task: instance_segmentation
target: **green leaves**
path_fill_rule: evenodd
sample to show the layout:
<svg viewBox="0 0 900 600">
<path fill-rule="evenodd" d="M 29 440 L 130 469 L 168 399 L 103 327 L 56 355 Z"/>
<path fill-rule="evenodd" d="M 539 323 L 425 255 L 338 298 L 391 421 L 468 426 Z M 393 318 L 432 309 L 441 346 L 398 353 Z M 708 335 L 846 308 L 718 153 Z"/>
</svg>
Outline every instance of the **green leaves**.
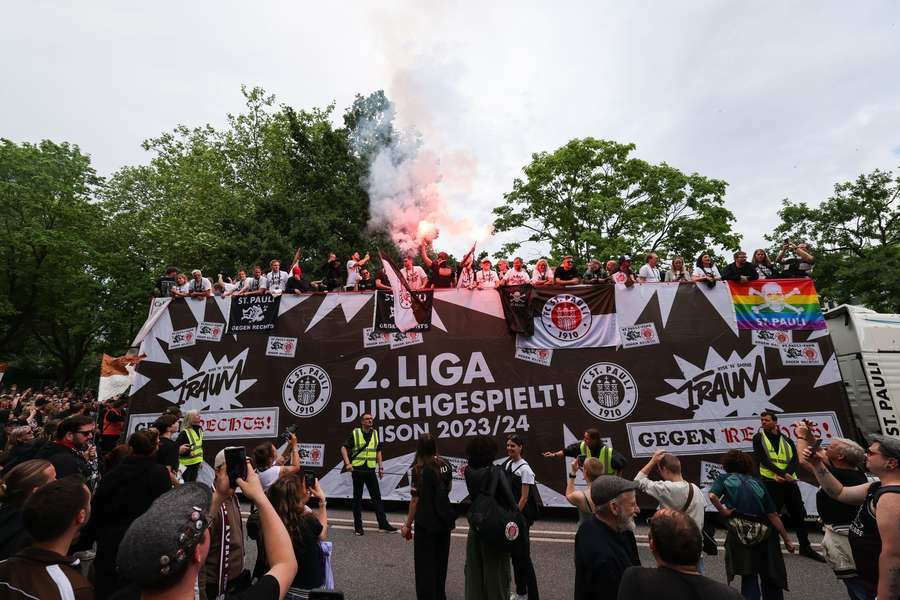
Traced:
<svg viewBox="0 0 900 600">
<path fill-rule="evenodd" d="M 494 209 L 496 231 L 518 231 L 524 237 L 503 247 L 503 253 L 512 254 L 525 242 L 549 243 L 553 259 L 569 253 L 584 263 L 592 257 L 606 258 L 625 253 L 657 252 L 664 255 L 679 254 L 694 258 L 701 250 L 714 246 L 736 249 L 741 237 L 731 229 L 735 216 L 724 207 L 725 182 L 693 174 L 688 175 L 664 163 L 655 165 L 631 156 L 636 146 L 612 141 L 586 138 L 572 140 L 554 152 L 533 154 L 531 163 L 523 168 L 525 178 L 514 180 L 512 190 L 504 196 L 506 203 Z"/>
</svg>

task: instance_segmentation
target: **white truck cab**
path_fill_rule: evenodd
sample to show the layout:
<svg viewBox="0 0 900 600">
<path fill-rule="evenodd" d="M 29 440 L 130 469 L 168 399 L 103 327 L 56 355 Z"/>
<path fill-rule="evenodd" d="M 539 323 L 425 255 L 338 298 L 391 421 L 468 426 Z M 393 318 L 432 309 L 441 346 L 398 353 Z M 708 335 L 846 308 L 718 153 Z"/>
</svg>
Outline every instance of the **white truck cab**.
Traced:
<svg viewBox="0 0 900 600">
<path fill-rule="evenodd" d="M 851 305 L 841 305 L 824 313 L 830 335 L 833 342 L 855 426 L 863 437 L 869 434 L 880 434 L 900 437 L 900 350 L 900 314 L 882 314 L 863 307 Z"/>
</svg>

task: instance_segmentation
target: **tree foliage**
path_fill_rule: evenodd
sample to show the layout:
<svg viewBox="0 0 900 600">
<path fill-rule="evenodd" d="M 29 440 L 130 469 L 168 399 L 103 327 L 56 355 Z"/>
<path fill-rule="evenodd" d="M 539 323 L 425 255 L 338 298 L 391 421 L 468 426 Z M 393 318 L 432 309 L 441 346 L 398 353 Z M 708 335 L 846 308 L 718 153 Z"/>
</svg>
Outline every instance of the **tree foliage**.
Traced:
<svg viewBox="0 0 900 600">
<path fill-rule="evenodd" d="M 504 195 L 505 204 L 495 208 L 495 227 L 498 232 L 525 231 L 525 237 L 504 246 L 503 253 L 512 254 L 525 242 L 548 244 L 554 260 L 569 253 L 583 263 L 593 257 L 605 258 L 625 253 L 641 253 L 653 251 L 667 255 L 695 256 L 701 251 L 715 246 L 736 249 L 741 237 L 732 230 L 734 215 L 724 207 L 725 182 L 694 173 L 689 175 L 664 163 L 655 165 L 631 156 L 635 145 L 584 137 L 572 140 L 552 153 L 533 153 L 531 163 L 523 168 L 525 177 L 514 179 L 512 191 Z"/>
<path fill-rule="evenodd" d="M 819 206 L 810 206 L 804 202 L 795 203 L 785 199 L 779 214 L 782 222 L 767 239 L 776 243 L 788 238 L 797 241 L 804 240 L 810 242 L 816 259 L 814 274 L 819 294 L 839 303 L 859 302 L 875 310 L 886 312 L 900 312 L 900 275 L 894 267 L 900 259 L 900 177 L 889 171 L 876 170 L 871 173 L 860 175 L 856 180 L 836 184 L 832 195 Z"/>
</svg>

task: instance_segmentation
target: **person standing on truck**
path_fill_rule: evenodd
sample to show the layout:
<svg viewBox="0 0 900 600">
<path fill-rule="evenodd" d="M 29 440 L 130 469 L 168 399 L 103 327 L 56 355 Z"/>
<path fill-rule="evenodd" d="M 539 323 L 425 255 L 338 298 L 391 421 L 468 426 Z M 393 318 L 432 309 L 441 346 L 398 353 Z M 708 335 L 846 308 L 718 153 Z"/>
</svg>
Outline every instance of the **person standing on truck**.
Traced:
<svg viewBox="0 0 900 600">
<path fill-rule="evenodd" d="M 367 413 L 362 416 L 360 426 L 354 429 L 341 448 L 341 452 L 345 470 L 351 472 L 353 487 L 353 501 L 354 533 L 359 536 L 364 534 L 361 511 L 363 486 L 367 489 L 372 500 L 380 530 L 387 532 L 398 531 L 388 521 L 383 508 L 378 480 L 384 476 L 383 458 L 378 433 L 373 427 L 374 420 L 373 415 Z"/>
<path fill-rule="evenodd" d="M 584 432 L 582 441 L 573 443 L 558 451 L 547 451 L 543 453 L 544 457 L 552 458 L 557 457 L 566 457 L 575 458 L 581 456 L 588 458 L 597 458 L 605 468 L 603 474 L 612 475 L 618 475 L 628 462 L 623 455 L 617 452 L 613 448 L 605 446 L 601 439 L 599 430 L 592 428 Z"/>
<path fill-rule="evenodd" d="M 858 575 L 865 585 L 869 598 L 900 598 L 900 483 L 900 438 L 877 435 L 870 436 L 870 444 L 866 451 L 866 470 L 878 477 L 879 481 L 850 486 L 844 485 L 830 472 L 823 460 L 823 450 L 817 450 L 807 442 L 809 431 L 807 424 L 801 422 L 795 424 L 799 450 L 804 466 L 810 469 L 827 495 L 843 503 L 859 506 L 858 510 L 850 525 L 849 540 Z"/>
<path fill-rule="evenodd" d="M 812 549 L 805 527 L 806 512 L 797 481 L 798 454 L 794 442 L 780 432 L 776 413 L 765 410 L 760 413 L 762 430 L 753 437 L 754 454 L 759 467 L 759 473 L 776 507 L 776 512 L 780 513 L 783 507 L 787 508 L 788 517 L 795 531 L 800 548 L 799 554 L 819 562 L 826 562 L 824 557 Z"/>
</svg>

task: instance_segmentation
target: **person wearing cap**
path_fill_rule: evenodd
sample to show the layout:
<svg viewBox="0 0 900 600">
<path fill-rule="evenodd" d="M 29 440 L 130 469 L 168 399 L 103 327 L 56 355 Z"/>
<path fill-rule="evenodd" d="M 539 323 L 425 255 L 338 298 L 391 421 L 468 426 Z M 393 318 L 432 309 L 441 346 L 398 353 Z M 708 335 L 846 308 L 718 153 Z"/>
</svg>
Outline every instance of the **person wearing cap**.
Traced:
<svg viewBox="0 0 900 600">
<path fill-rule="evenodd" d="M 287 281 L 284 288 L 284 293 L 289 295 L 292 294 L 300 294 L 312 292 L 311 284 L 303 278 L 302 270 L 299 265 L 295 265 L 292 269 L 292 275 Z"/>
<path fill-rule="evenodd" d="M 491 262 L 487 257 L 481 260 L 481 270 L 478 271 L 475 276 L 476 285 L 477 289 L 493 289 L 497 287 L 499 283 L 499 279 L 496 273 L 491 268 Z"/>
<path fill-rule="evenodd" d="M 224 470 L 217 472 L 213 493 L 207 486 L 196 483 L 185 484 L 159 497 L 144 514 L 134 521 L 127 531 L 119 548 L 117 566 L 122 576 L 134 582 L 137 594 L 144 600 L 167 599 L 190 600 L 194 598 L 194 587 L 211 551 L 213 534 L 209 529 L 209 515 L 215 515 L 228 495 L 234 495 Z M 224 600 L 283 600 L 297 572 L 297 563 L 287 529 L 270 503 L 248 461 L 247 480 L 237 478 L 237 483 L 246 498 L 253 502 L 259 510 L 261 531 L 270 568 L 254 585 L 240 593 L 225 593 Z"/>
<path fill-rule="evenodd" d="M 560 286 L 569 285 L 577 285 L 581 283 L 581 279 L 575 267 L 574 268 L 573 258 L 570 254 L 563 257 L 563 258 L 559 267 L 554 270 L 554 285 Z"/>
<path fill-rule="evenodd" d="M 794 425 L 798 440 L 797 444 L 804 466 L 810 469 L 827 495 L 843 503 L 860 506 L 850 526 L 849 541 L 858 574 L 871 597 L 886 598 L 900 598 L 900 490 L 900 438 L 873 434 L 866 452 L 866 470 L 878 477 L 879 481 L 852 486 L 846 486 L 830 473 L 823 460 L 822 451 L 814 452 L 808 441 L 812 436 L 807 424 L 802 421 Z"/>
<path fill-rule="evenodd" d="M 433 260 L 428 256 L 427 245 L 424 239 L 420 246 L 420 255 L 425 265 L 431 272 L 430 280 L 433 288 L 451 288 L 455 286 L 454 274 L 449 262 L 449 255 L 442 251 L 437 254 L 437 258 Z"/>
<path fill-rule="evenodd" d="M 604 283 L 609 275 L 601 268 L 601 262 L 595 258 L 590 260 L 587 269 L 582 277 L 582 282 L 586 284 L 595 284 Z"/>
<path fill-rule="evenodd" d="M 211 600 L 223 594 L 240 591 L 249 578 L 249 571 L 244 575 L 245 539 L 240 504 L 235 494 L 235 490 L 229 487 L 225 456 L 225 448 L 215 455 L 214 464 L 216 479 L 215 483 L 219 497 L 210 514 L 210 541 L 209 552 L 201 574 L 201 581 L 205 583 L 206 597 Z M 223 477 L 225 485 L 219 489 Z M 248 471 L 253 469 L 248 464 Z"/>
<path fill-rule="evenodd" d="M 786 507 L 789 521 L 795 530 L 800 548 L 800 555 L 810 558 L 819 562 L 825 562 L 824 558 L 811 547 L 805 525 L 806 510 L 798 484 L 797 469 L 799 462 L 798 453 L 793 441 L 779 430 L 777 413 L 764 409 L 760 414 L 761 430 L 754 435 L 752 443 L 755 457 L 759 466 L 759 474 L 779 513 Z"/>
<path fill-rule="evenodd" d="M 595 510 L 593 518 L 580 525 L 575 537 L 575 577 L 574 600 L 603 600 L 617 597 L 620 581 L 627 568 L 641 565 L 633 535 L 627 535 L 635 529 L 634 518 L 639 512 L 635 491 L 638 487 L 637 483 L 612 475 L 602 475 L 594 480 L 591 486 L 591 497 Z"/>
<path fill-rule="evenodd" d="M 200 269 L 195 269 L 191 272 L 192 278 L 188 285 L 188 296 L 192 298 L 198 298 L 200 299 L 208 297 L 212 295 L 212 284 L 208 278 L 204 278 Z"/>
<path fill-rule="evenodd" d="M 33 540 L 31 544 L 8 559 L 0 562 L 0 597 L 10 600 L 47 600 L 56 598 L 78 600 L 94 600 L 94 588 L 81 573 L 78 559 L 69 556 L 70 547 L 91 515 L 89 488 L 78 478 L 68 477 L 47 484 L 37 489 L 24 504 L 22 518 L 26 531 Z"/>
<path fill-rule="evenodd" d="M 640 282 L 645 283 L 656 283 L 662 281 L 660 269 L 658 267 L 658 256 L 654 251 L 647 254 L 647 255 L 645 264 L 641 266 L 638 274 Z"/>
<path fill-rule="evenodd" d="M 695 521 L 688 515 L 676 509 L 660 508 L 649 521 L 650 529 L 648 538 L 650 550 L 657 564 L 657 568 L 631 567 L 623 575 L 617 597 L 622 600 L 658 597 L 663 590 L 666 600 L 740 600 L 744 597 L 735 589 L 703 576 L 697 567 L 701 557 L 701 532 Z"/>
<path fill-rule="evenodd" d="M 631 264 L 632 258 L 628 255 L 621 255 L 618 260 L 618 269 L 612 276 L 613 281 L 618 284 L 622 284 L 628 287 L 634 286 L 635 280 L 635 276 L 631 269 Z"/>
</svg>

